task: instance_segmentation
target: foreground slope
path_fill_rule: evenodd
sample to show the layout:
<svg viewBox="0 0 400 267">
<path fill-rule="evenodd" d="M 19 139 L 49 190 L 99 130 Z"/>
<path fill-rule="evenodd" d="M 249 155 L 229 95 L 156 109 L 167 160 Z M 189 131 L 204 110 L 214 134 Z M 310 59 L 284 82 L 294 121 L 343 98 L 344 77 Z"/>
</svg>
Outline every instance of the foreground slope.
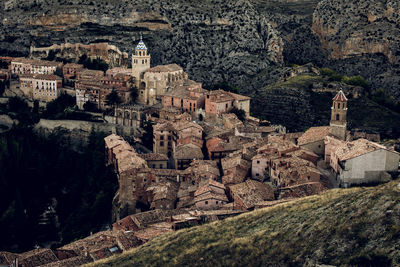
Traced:
<svg viewBox="0 0 400 267">
<path fill-rule="evenodd" d="M 95 266 L 226 266 L 308 265 L 323 264 L 341 265 L 345 264 L 383 266 L 400 265 L 400 179 L 381 186 L 331 190 L 321 195 L 308 197 L 295 201 L 241 215 L 237 217 L 164 235 L 156 238 L 144 245 L 124 254 L 90 265 Z"/>
</svg>

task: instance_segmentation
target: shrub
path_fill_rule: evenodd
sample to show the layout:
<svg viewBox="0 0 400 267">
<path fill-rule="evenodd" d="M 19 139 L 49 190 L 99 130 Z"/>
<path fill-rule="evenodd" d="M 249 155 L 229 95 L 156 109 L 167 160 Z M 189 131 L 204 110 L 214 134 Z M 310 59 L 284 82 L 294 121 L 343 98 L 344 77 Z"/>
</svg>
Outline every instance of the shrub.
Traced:
<svg viewBox="0 0 400 267">
<path fill-rule="evenodd" d="M 352 76 L 350 77 L 344 76 L 343 75 L 342 82 L 347 84 L 350 85 L 356 86 L 360 86 L 366 89 L 368 89 L 370 85 L 368 81 L 365 80 L 362 76 L 358 75 L 356 76 Z"/>
</svg>

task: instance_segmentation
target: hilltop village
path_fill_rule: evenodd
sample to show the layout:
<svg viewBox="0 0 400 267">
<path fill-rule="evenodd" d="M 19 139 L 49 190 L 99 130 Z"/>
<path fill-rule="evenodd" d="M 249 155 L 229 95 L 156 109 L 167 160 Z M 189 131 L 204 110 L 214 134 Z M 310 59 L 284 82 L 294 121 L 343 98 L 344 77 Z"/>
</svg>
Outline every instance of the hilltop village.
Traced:
<svg viewBox="0 0 400 267">
<path fill-rule="evenodd" d="M 392 149 L 377 143 L 376 136 L 360 135 L 352 136 L 347 126 L 348 99 L 342 90 L 332 99 L 330 124 L 310 128 L 305 132 L 287 133 L 284 126 L 271 124 L 251 116 L 251 98 L 229 91 L 204 89 L 201 83 L 191 80 L 181 67 L 175 64 L 150 66 L 151 56 L 144 42 L 140 40 L 132 56 L 132 68 L 116 67 L 106 71 L 85 69 L 82 64 L 57 62 L 26 58 L 8 58 L 9 69 L 0 70 L 0 79 L 7 80 L 18 77 L 20 89 L 26 97 L 44 104 L 53 100 L 64 93 L 76 94 L 76 106 L 83 110 L 90 105 L 99 110 L 112 110 L 105 117 L 112 124 L 132 128 L 133 136 L 128 140 L 114 132 L 105 138 L 106 164 L 113 168 L 118 177 L 119 187 L 113 202 L 113 222 L 112 229 L 95 234 L 54 250 L 42 248 L 20 254 L 0 252 L 0 265 L 8 266 L 16 262 L 21 266 L 73 266 L 104 258 L 140 245 L 159 234 L 230 217 L 252 210 L 319 193 L 334 187 L 346 187 L 384 182 L 391 179 L 391 172 L 398 172 L 400 154 Z M 147 125 L 151 125 L 152 149 L 146 149 L 143 145 Z M 110 105 L 111 95 L 117 96 L 119 100 Z M 73 90 L 62 86 L 66 84 L 73 85 Z"/>
</svg>

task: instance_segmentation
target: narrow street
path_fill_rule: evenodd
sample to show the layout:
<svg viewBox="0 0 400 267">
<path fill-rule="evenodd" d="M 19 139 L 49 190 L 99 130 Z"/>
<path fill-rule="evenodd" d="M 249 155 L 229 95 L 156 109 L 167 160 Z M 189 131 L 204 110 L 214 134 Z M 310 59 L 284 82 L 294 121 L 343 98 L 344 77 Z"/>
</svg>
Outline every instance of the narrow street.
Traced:
<svg viewBox="0 0 400 267">
<path fill-rule="evenodd" d="M 338 188 L 339 186 L 337 181 L 333 173 L 328 169 L 327 170 L 326 162 L 325 164 L 324 160 L 320 160 L 317 164 L 317 167 L 320 172 L 326 177 L 328 178 L 331 183 L 333 187 L 334 188 Z"/>
</svg>

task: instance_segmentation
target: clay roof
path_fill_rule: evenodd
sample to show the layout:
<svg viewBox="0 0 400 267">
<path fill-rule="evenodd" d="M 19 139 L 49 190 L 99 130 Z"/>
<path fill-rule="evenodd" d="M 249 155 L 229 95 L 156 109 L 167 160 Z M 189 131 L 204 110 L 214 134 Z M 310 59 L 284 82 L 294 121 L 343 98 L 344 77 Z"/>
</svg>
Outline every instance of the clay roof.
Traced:
<svg viewBox="0 0 400 267">
<path fill-rule="evenodd" d="M 246 100 L 250 100 L 251 98 L 247 96 L 242 95 L 233 93 L 231 92 L 227 92 L 236 100 L 241 101 Z"/>
<path fill-rule="evenodd" d="M 77 256 L 75 257 L 69 258 L 62 260 L 49 263 L 44 265 L 40 265 L 40 267 L 71 267 L 84 265 L 84 264 L 92 262 L 94 260 L 89 256 Z"/>
<path fill-rule="evenodd" d="M 203 95 L 204 95 L 205 90 L 202 88 L 202 84 L 194 81 L 192 80 L 184 80 L 175 83 L 171 85 L 171 88 L 166 92 L 161 95 L 167 96 L 176 97 L 187 99 L 196 100 Z M 196 96 L 192 94 L 191 93 L 191 92 L 199 93 L 200 94 Z"/>
<path fill-rule="evenodd" d="M 105 144 L 107 147 L 108 148 L 110 149 L 116 146 L 121 144 L 125 140 L 122 137 L 115 134 L 112 134 L 104 138 Z"/>
<path fill-rule="evenodd" d="M 270 185 L 256 181 L 252 180 L 246 180 L 245 182 L 238 184 L 229 186 L 230 192 L 234 198 L 239 198 L 247 209 L 253 208 L 257 203 L 264 201 L 270 200 L 274 200 L 274 190 Z"/>
<path fill-rule="evenodd" d="M 214 179 L 209 179 L 206 185 L 200 187 L 195 191 L 194 195 L 197 196 L 201 195 L 208 192 L 215 192 L 215 189 L 212 187 L 216 187 L 225 190 L 225 186 L 222 184 L 213 180 Z"/>
<path fill-rule="evenodd" d="M 195 197 L 195 202 L 197 202 L 210 199 L 214 199 L 223 201 L 228 202 L 227 196 L 224 194 L 220 194 L 213 192 L 208 192 L 201 195 Z"/>
<path fill-rule="evenodd" d="M 348 100 L 342 90 L 340 90 L 333 99 L 333 101 L 336 101 L 347 102 Z"/>
<path fill-rule="evenodd" d="M 199 124 L 189 121 L 180 121 L 173 123 L 173 126 L 176 131 L 181 131 L 188 128 L 196 128 L 202 131 L 203 131 L 203 129 Z"/>
<path fill-rule="evenodd" d="M 13 253 L 7 252 L 0 252 L 0 266 L 4 265 L 9 266 L 7 265 L 12 265 L 13 261 L 18 257 L 18 255 Z"/>
<path fill-rule="evenodd" d="M 146 154 L 138 154 L 140 155 L 138 156 L 147 161 L 163 161 L 168 160 L 168 159 L 167 155 L 163 154 L 152 153 L 148 153 Z"/>
<path fill-rule="evenodd" d="M 78 68 L 83 68 L 83 65 L 81 64 L 72 63 L 68 63 L 64 65 L 64 68 L 75 68 L 80 69 Z"/>
<path fill-rule="evenodd" d="M 179 65 L 175 64 L 170 64 L 166 65 L 159 65 L 149 69 L 145 72 L 173 72 L 183 70 Z"/>
<path fill-rule="evenodd" d="M 36 249 L 23 253 L 18 256 L 18 263 L 20 266 L 29 267 L 38 266 L 46 264 L 52 262 L 58 261 L 58 259 L 52 250 L 48 249 L 40 248 L 42 249 Z"/>
<path fill-rule="evenodd" d="M 236 167 L 240 167 L 245 169 L 249 169 L 251 166 L 251 162 L 248 161 L 242 158 L 242 154 L 240 153 L 237 154 L 232 156 L 231 155 L 222 159 L 221 161 L 222 169 L 225 171 L 232 168 Z"/>
<path fill-rule="evenodd" d="M 213 100 L 209 99 L 213 102 L 226 102 L 231 101 L 235 99 L 231 94 L 221 89 L 217 90 L 211 91 L 209 93 L 210 96 L 214 96 L 215 98 L 211 99 Z"/>
<path fill-rule="evenodd" d="M 149 224 L 152 224 L 157 222 L 161 222 L 165 220 L 166 215 L 164 211 L 159 209 L 154 209 L 156 210 L 146 211 L 148 212 L 143 212 L 136 214 L 130 216 L 135 223 L 139 228 L 144 227 Z"/>
<path fill-rule="evenodd" d="M 175 152 L 175 155 L 174 155 L 176 159 L 202 159 L 205 157 L 204 156 L 200 147 L 191 143 L 190 143 L 178 147 Z"/>
<path fill-rule="evenodd" d="M 122 151 L 117 158 L 118 170 L 119 173 L 133 169 L 143 169 L 148 168 L 147 166 L 147 162 L 143 159 L 138 156 L 135 152 L 129 151 Z"/>
<path fill-rule="evenodd" d="M 50 74 L 24 74 L 20 75 L 20 78 L 24 78 L 40 80 L 46 80 L 51 81 L 58 80 L 62 80 L 62 78 L 56 75 Z"/>
<path fill-rule="evenodd" d="M 281 199 L 288 198 L 296 198 L 303 197 L 315 194 L 317 194 L 327 189 L 322 183 L 318 182 L 310 182 L 312 183 L 308 183 L 282 188 L 280 194 L 279 198 Z"/>
<path fill-rule="evenodd" d="M 162 123 L 158 123 L 154 125 L 153 126 L 153 130 L 156 131 L 173 131 L 174 129 L 173 124 L 171 122 L 167 121 L 166 121 Z"/>
<path fill-rule="evenodd" d="M 298 138 L 298 144 L 301 145 L 307 144 L 322 140 L 328 135 L 330 131 L 330 127 L 328 126 L 322 126 L 320 127 L 312 127 L 305 132 L 302 136 Z"/>
<path fill-rule="evenodd" d="M 167 183 L 159 183 L 148 187 L 146 191 L 151 191 L 153 194 L 153 201 L 165 199 L 171 200 L 175 200 L 177 199 L 177 195 L 178 189 L 177 185 L 169 182 L 165 182 Z"/>
<path fill-rule="evenodd" d="M 347 142 L 337 147 L 335 153 L 340 161 L 342 161 L 354 158 L 374 151 L 377 150 L 383 149 L 387 150 L 387 148 L 374 142 L 369 141 L 365 139 L 359 139 L 351 142 Z M 397 152 L 392 151 L 396 154 Z"/>
</svg>

